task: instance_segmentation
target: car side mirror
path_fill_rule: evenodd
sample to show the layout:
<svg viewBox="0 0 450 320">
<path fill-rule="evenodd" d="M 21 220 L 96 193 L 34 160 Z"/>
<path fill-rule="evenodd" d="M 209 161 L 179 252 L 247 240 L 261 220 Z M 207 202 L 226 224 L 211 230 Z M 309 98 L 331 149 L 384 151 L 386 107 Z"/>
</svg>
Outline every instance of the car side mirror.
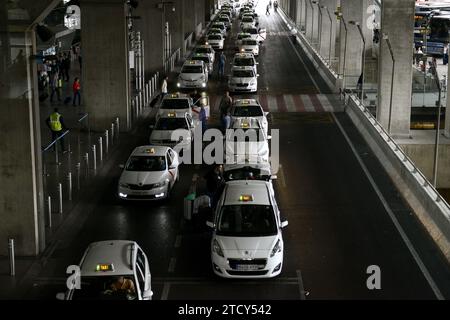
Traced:
<svg viewBox="0 0 450 320">
<path fill-rule="evenodd" d="M 56 299 L 61 301 L 65 300 L 65 293 L 61 292 L 56 294 Z"/>
<path fill-rule="evenodd" d="M 206 224 L 209 228 L 214 229 L 215 228 L 215 224 L 214 223 L 210 221 L 206 221 Z"/>
<path fill-rule="evenodd" d="M 281 227 L 282 229 L 287 227 L 288 225 L 288 221 L 287 220 L 283 220 L 281 223 Z"/>
<path fill-rule="evenodd" d="M 256 77 L 260 77 L 259 73 L 258 75 L 257 73 Z"/>
<path fill-rule="evenodd" d="M 121 169 L 125 169 L 125 165 L 124 164 L 120 164 L 119 167 Z"/>
<path fill-rule="evenodd" d="M 278 178 L 278 176 L 276 175 L 271 175 L 270 178 L 272 180 L 277 180 Z"/>
<path fill-rule="evenodd" d="M 267 117 L 269 114 L 269 112 L 264 112 L 264 115 Z"/>
<path fill-rule="evenodd" d="M 270 135 L 268 135 L 267 140 L 271 140 L 272 138 L 272 136 Z"/>
</svg>

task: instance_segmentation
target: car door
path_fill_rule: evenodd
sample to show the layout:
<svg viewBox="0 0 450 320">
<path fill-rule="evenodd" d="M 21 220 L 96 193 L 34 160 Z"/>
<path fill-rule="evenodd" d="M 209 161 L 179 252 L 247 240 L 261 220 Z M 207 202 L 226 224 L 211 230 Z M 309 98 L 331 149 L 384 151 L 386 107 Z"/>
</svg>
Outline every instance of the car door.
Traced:
<svg viewBox="0 0 450 320">
<path fill-rule="evenodd" d="M 138 282 L 140 294 L 142 299 L 151 299 L 152 294 L 151 287 L 151 279 L 150 270 L 147 258 L 145 254 L 142 249 L 138 248 L 136 262 L 136 271 Z"/>
</svg>

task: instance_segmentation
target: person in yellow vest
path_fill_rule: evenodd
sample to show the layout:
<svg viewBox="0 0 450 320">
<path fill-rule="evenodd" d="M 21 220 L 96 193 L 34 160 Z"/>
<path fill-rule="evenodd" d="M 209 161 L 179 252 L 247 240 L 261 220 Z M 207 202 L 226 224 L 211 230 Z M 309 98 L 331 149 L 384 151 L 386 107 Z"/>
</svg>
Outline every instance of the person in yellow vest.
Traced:
<svg viewBox="0 0 450 320">
<path fill-rule="evenodd" d="M 59 112 L 58 108 L 55 108 L 53 113 L 48 117 L 46 121 L 47 125 L 51 131 L 52 135 L 52 141 L 54 141 L 59 137 L 66 131 L 66 127 L 62 116 Z M 61 138 L 60 140 L 61 150 L 65 153 L 64 138 Z"/>
</svg>

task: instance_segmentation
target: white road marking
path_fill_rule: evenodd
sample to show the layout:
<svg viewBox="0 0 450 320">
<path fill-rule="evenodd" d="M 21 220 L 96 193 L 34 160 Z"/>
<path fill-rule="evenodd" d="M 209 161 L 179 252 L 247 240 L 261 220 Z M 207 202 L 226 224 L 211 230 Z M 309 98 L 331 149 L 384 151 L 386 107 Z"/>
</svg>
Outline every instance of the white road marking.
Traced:
<svg viewBox="0 0 450 320">
<path fill-rule="evenodd" d="M 305 108 L 305 111 L 310 112 L 314 112 L 316 111 L 314 106 L 309 96 L 307 95 L 300 95 L 300 99 L 301 99 Z"/>
<path fill-rule="evenodd" d="M 164 284 L 163 290 L 161 296 L 161 300 L 167 300 L 168 298 L 169 293 L 171 285 L 171 284 L 167 282 L 165 283 Z"/>
<path fill-rule="evenodd" d="M 333 112 L 335 108 L 334 107 L 330 102 L 326 96 L 327 95 L 322 94 L 318 94 L 317 97 L 321 104 L 324 110 L 328 112 Z"/>
<path fill-rule="evenodd" d="M 380 190 L 376 184 L 371 174 L 367 168 L 356 150 L 356 149 L 334 113 L 331 114 L 355 156 L 368 179 L 373 188 L 383 205 L 385 209 L 410 252 L 429 285 L 433 291 L 435 295 L 438 300 L 445 300 L 441 292 L 436 284 L 427 268 L 424 264 L 419 255 L 413 246 L 411 242 L 398 221 Z"/>
<path fill-rule="evenodd" d="M 306 300 L 306 297 L 304 287 L 301 271 L 299 270 L 296 271 L 297 275 L 299 289 L 300 297 L 301 300 Z"/>
<path fill-rule="evenodd" d="M 267 102 L 268 108 L 270 112 L 277 112 L 278 110 L 278 104 L 275 96 L 273 95 L 267 95 Z"/>
<path fill-rule="evenodd" d="M 294 100 L 292 95 L 283 95 L 283 98 L 285 102 L 286 107 L 288 112 L 296 112 L 296 108 Z"/>
</svg>

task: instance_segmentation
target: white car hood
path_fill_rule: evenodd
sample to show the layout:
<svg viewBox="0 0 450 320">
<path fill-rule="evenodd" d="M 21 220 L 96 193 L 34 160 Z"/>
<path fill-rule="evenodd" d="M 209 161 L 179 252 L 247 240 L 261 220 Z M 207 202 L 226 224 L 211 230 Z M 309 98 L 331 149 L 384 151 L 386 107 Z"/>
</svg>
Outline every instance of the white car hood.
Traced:
<svg viewBox="0 0 450 320">
<path fill-rule="evenodd" d="M 239 142 L 227 141 L 225 142 L 226 146 L 226 151 L 227 155 L 247 154 L 254 155 L 261 155 L 264 150 L 268 150 L 268 145 L 267 141 L 255 142 Z"/>
<path fill-rule="evenodd" d="M 224 253 L 225 257 L 236 258 L 244 258 L 248 259 L 259 258 L 266 258 L 275 245 L 278 238 L 278 234 L 274 236 L 264 237 L 234 237 L 216 236 L 216 239 L 219 243 Z"/>
<path fill-rule="evenodd" d="M 256 80 L 256 78 L 252 77 L 245 78 L 237 77 L 233 77 L 230 79 L 230 83 L 233 84 L 242 84 L 249 83 L 253 80 Z"/>
<path fill-rule="evenodd" d="M 180 79 L 182 80 L 189 81 L 198 81 L 202 78 L 203 74 L 201 74 L 195 73 L 191 74 L 184 73 L 180 75 Z"/>
<path fill-rule="evenodd" d="M 153 130 L 150 136 L 150 141 L 157 140 L 170 140 L 174 131 L 170 130 Z M 189 137 L 190 136 L 190 132 L 189 130 L 181 129 L 177 129 L 181 132 L 182 130 L 184 133 L 185 137 Z"/>
<path fill-rule="evenodd" d="M 166 171 L 150 172 L 140 172 L 128 171 L 124 171 L 121 176 L 120 181 L 120 183 L 132 184 L 141 185 L 154 184 L 159 182 L 163 180 Z"/>
</svg>

